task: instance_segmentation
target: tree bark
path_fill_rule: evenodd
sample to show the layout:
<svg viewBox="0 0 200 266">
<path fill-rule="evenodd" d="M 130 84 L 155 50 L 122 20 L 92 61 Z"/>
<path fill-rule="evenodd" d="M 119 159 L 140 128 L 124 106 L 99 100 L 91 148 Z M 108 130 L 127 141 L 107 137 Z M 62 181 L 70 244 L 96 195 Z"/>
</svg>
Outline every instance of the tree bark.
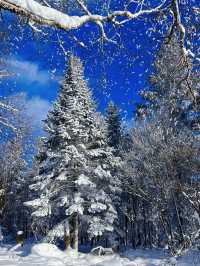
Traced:
<svg viewBox="0 0 200 266">
<path fill-rule="evenodd" d="M 73 249 L 74 249 L 77 256 L 78 256 L 78 249 L 79 233 L 79 218 L 77 212 L 74 216 L 73 227 L 73 234 L 74 238 Z"/>
</svg>

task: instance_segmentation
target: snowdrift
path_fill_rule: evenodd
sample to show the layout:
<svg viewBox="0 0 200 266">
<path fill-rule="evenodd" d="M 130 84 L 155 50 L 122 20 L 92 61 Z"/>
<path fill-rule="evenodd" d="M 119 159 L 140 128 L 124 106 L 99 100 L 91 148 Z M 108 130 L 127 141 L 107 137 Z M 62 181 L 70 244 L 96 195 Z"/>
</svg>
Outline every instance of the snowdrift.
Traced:
<svg viewBox="0 0 200 266">
<path fill-rule="evenodd" d="M 47 243 L 41 243 L 33 246 L 31 250 L 31 253 L 42 257 L 52 258 L 56 258 L 63 259 L 66 257 L 66 254 L 60 250 L 55 245 Z"/>
</svg>

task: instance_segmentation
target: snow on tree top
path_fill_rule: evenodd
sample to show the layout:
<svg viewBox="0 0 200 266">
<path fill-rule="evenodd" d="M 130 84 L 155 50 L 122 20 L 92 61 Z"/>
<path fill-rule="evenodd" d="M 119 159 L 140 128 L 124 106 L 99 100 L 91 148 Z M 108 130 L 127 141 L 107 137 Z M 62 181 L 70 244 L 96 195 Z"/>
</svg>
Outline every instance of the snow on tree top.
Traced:
<svg viewBox="0 0 200 266">
<path fill-rule="evenodd" d="M 94 172 L 95 172 L 96 175 L 101 178 L 107 177 L 111 177 L 111 175 L 109 171 L 105 171 L 100 165 L 98 166 L 97 167 Z"/>
<path fill-rule="evenodd" d="M 89 186 L 95 186 L 89 179 L 89 177 L 88 177 L 83 174 L 81 174 L 75 182 L 77 185 L 82 186 L 80 185 Z"/>
<path fill-rule="evenodd" d="M 98 202 L 94 203 L 92 203 L 89 209 L 90 212 L 92 213 L 101 212 L 107 209 L 107 206 L 105 204 Z"/>
</svg>

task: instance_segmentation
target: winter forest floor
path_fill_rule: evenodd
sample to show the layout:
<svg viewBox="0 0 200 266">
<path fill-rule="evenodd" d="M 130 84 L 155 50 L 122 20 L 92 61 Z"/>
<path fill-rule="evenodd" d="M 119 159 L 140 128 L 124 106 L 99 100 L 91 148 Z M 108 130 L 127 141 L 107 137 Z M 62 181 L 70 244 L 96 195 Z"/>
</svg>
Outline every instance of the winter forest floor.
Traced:
<svg viewBox="0 0 200 266">
<path fill-rule="evenodd" d="M 112 255 L 102 256 L 96 256 L 89 254 L 79 253 L 78 258 L 73 254 L 68 254 L 65 252 L 59 250 L 56 246 L 49 244 L 39 244 L 32 246 L 30 244 L 23 247 L 24 248 L 18 247 L 18 248 L 10 246 L 4 246 L 0 248 L 0 266 L 156 266 L 160 265 L 167 266 L 184 266 L 188 265 L 195 266 L 200 265 L 200 252 L 195 251 L 189 252 L 182 257 L 177 259 L 170 257 L 162 251 L 156 250 L 131 250 L 127 251 L 120 256 L 116 254 Z"/>
</svg>

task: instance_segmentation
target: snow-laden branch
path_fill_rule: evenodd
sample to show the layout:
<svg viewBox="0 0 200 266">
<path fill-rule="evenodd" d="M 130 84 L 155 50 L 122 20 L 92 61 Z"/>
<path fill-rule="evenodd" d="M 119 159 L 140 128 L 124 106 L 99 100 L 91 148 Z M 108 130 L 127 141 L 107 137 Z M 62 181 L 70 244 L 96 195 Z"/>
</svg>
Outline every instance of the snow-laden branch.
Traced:
<svg viewBox="0 0 200 266">
<path fill-rule="evenodd" d="M 14 113 L 14 112 L 18 112 L 16 111 L 18 110 L 13 107 L 9 105 L 2 102 L 0 102 L 0 108 Z"/>
<path fill-rule="evenodd" d="M 0 117 L 0 125 L 4 126 L 4 127 L 12 129 L 14 131 L 17 129 L 6 119 L 2 117 Z M 1 132 L 2 132 L 1 128 L 0 131 Z"/>
<path fill-rule="evenodd" d="M 141 10 L 135 13 L 132 13 L 128 11 L 116 11 L 106 16 L 95 14 L 91 14 L 83 4 L 80 0 L 78 4 L 82 4 L 82 9 L 85 8 L 85 15 L 79 16 L 71 16 L 53 8 L 49 6 L 45 6 L 41 4 L 34 0 L 0 0 L 0 8 L 5 9 L 3 10 L 8 10 L 22 16 L 26 17 L 31 20 L 39 24 L 51 26 L 68 31 L 68 30 L 77 29 L 89 22 L 95 22 L 99 27 L 99 23 L 107 22 L 110 21 L 114 23 L 121 23 L 116 21 L 118 17 L 123 17 L 128 20 L 132 20 L 147 14 L 151 14 L 160 11 L 166 1 L 162 1 L 161 4 L 154 8 Z"/>
<path fill-rule="evenodd" d="M 6 77 L 10 75 L 7 71 L 3 70 L 0 70 L 0 79 L 4 77 Z"/>
<path fill-rule="evenodd" d="M 172 0 L 172 9 L 174 17 L 174 27 L 178 28 L 178 29 L 180 33 L 180 44 L 182 49 L 184 50 L 185 34 L 185 29 L 181 21 L 181 19 L 179 7 L 178 0 Z"/>
<path fill-rule="evenodd" d="M 7 118 L 2 116 L 1 114 L 0 117 L 0 126 L 2 126 L 12 129 L 14 131 L 17 129 L 11 124 Z M 17 111 L 17 109 L 16 109 L 10 105 L 5 103 L 4 102 L 0 101 L 0 109 L 6 111 L 7 111 L 11 113 L 16 113 Z M 1 128 L 0 131 L 1 132 L 2 132 Z"/>
<path fill-rule="evenodd" d="M 194 7 L 193 10 L 196 14 L 200 15 L 200 8 Z"/>
</svg>

